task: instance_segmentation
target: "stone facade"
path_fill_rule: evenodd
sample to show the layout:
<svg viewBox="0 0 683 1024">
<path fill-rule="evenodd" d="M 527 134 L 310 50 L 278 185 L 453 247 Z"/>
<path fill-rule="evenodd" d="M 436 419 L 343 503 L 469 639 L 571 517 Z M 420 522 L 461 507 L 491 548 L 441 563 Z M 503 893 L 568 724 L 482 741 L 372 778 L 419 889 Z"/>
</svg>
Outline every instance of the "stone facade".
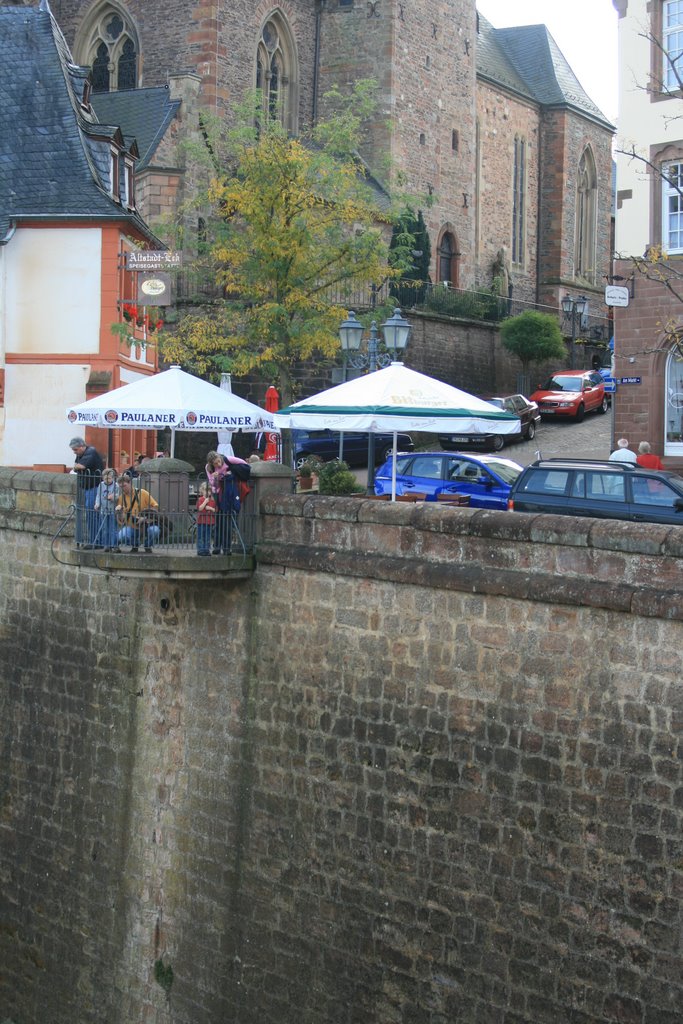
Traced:
<svg viewBox="0 0 683 1024">
<path fill-rule="evenodd" d="M 600 300 L 601 277 L 609 271 L 610 125 L 580 109 L 581 100 L 547 106 L 535 101 L 509 70 L 488 26 L 486 76 L 479 73 L 480 24 L 473 0 L 421 0 L 417 5 L 388 0 L 382 2 L 290 0 L 231 3 L 226 10 L 195 0 L 172 0 L 162 6 L 141 0 L 129 0 L 123 10 L 140 51 L 139 86 L 164 85 L 170 76 L 196 75 L 201 87 L 198 95 L 184 97 L 184 125 L 194 125 L 202 108 L 226 115 L 256 82 L 256 49 L 262 27 L 274 13 L 287 41 L 292 63 L 285 83 L 288 125 L 294 132 L 325 112 L 325 94 L 333 85 L 345 90 L 361 77 L 377 79 L 378 107 L 365 139 L 363 154 L 379 182 L 401 181 L 401 188 L 416 196 L 427 222 L 433 254 L 432 278 L 465 288 L 490 288 L 499 252 L 511 249 L 513 190 L 513 147 L 516 134 L 528 144 L 522 255 L 509 268 L 515 297 L 556 307 L 567 286 L 586 290 L 585 281 L 577 280 L 564 248 L 573 253 L 575 170 L 587 140 L 591 140 L 599 170 L 600 196 L 597 229 L 594 312 L 604 313 Z M 89 29 L 95 13 L 108 5 L 84 0 L 54 0 L 53 10 L 78 61 L 88 61 Z M 165 213 L 147 180 L 138 200 L 142 214 L 154 222 Z M 161 153 L 155 165 L 168 168 Z"/>
<path fill-rule="evenodd" d="M 73 567 L 65 543 L 51 540 L 70 501 L 69 478 L 0 470 L 1 833 L 0 1016 L 27 1024 L 215 1023 L 346 1024 L 356 1021 L 480 1024 L 678 1024 L 683 1013 L 681 977 L 681 773 L 683 718 L 679 679 L 683 621 L 679 529 L 340 499 L 272 497 L 263 503 L 259 564 L 252 581 L 235 585 L 122 578 Z"/>
</svg>

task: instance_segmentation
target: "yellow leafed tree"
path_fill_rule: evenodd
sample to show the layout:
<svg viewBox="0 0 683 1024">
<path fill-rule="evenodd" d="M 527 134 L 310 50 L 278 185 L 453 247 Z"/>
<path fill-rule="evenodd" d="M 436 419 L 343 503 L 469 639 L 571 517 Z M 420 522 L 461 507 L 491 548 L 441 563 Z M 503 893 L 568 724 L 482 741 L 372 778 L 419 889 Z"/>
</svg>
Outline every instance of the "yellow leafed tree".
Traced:
<svg viewBox="0 0 683 1024">
<path fill-rule="evenodd" d="M 163 356 L 203 373 L 224 369 L 240 376 L 255 371 L 278 380 L 284 403 L 292 399 L 292 366 L 313 356 L 334 357 L 339 350 L 338 329 L 347 312 L 338 303 L 340 295 L 356 286 L 376 285 L 401 272 L 409 261 L 410 239 L 390 252 L 383 226 L 395 223 L 387 192 L 370 178 L 357 150 L 363 122 L 372 108 L 372 83 L 362 81 L 346 100 L 336 93 L 327 98 L 337 110 L 310 133 L 291 139 L 278 121 L 264 117 L 257 96 L 237 129 L 227 130 L 219 123 L 204 124 L 205 152 L 211 159 L 211 172 L 207 195 L 213 212 L 211 255 L 218 283 L 224 287 L 225 301 L 182 318 L 175 333 L 164 337 Z"/>
</svg>

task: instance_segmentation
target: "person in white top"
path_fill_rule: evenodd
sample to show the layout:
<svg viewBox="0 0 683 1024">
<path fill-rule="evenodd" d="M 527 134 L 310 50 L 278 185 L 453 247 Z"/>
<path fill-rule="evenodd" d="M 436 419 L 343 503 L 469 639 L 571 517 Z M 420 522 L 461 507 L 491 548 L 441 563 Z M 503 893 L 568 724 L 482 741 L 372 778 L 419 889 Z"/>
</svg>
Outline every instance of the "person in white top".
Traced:
<svg viewBox="0 0 683 1024">
<path fill-rule="evenodd" d="M 620 438 L 617 443 L 618 447 L 613 451 L 609 457 L 609 461 L 616 461 L 636 464 L 637 460 L 636 454 L 628 448 L 629 441 L 625 438 Z"/>
</svg>

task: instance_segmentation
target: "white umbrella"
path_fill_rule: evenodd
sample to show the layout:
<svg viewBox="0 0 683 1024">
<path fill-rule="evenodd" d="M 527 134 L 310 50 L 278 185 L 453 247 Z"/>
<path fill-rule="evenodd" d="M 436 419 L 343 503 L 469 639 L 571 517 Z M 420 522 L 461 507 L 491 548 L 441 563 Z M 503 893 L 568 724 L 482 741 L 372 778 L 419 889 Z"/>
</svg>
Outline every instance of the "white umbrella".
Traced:
<svg viewBox="0 0 683 1024">
<path fill-rule="evenodd" d="M 410 430 L 438 433 L 456 432 L 466 434 L 496 433 L 505 435 L 519 432 L 519 419 L 485 401 L 435 379 L 405 367 L 402 363 L 395 362 L 385 368 L 339 385 L 292 405 L 274 416 L 278 426 L 294 429 L 332 429 L 342 431 L 392 432 L 394 443 L 392 478 L 392 501 L 395 494 L 397 432 Z"/>
<path fill-rule="evenodd" d="M 181 370 L 179 366 L 172 366 L 169 370 L 118 388 L 73 407 L 67 411 L 67 417 L 74 426 L 131 429 L 171 429 L 173 454 L 176 430 L 187 431 L 217 431 L 221 430 L 252 432 L 275 429 L 272 415 L 255 405 Z"/>
</svg>

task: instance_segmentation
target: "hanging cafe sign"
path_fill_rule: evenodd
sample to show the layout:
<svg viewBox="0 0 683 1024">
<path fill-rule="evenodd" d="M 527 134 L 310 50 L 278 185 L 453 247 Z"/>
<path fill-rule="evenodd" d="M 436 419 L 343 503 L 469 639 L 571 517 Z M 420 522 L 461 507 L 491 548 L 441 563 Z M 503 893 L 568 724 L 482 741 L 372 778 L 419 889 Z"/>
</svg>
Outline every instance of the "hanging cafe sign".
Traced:
<svg viewBox="0 0 683 1024">
<path fill-rule="evenodd" d="M 182 264 L 182 252 L 167 250 L 136 250 L 125 252 L 125 269 L 131 271 L 139 271 L 146 272 L 157 270 L 170 270 L 179 268 Z"/>
<path fill-rule="evenodd" d="M 126 253 L 126 270 L 137 272 L 137 305 L 142 306 L 166 306 L 171 304 L 171 277 L 169 271 L 182 265 L 182 251 L 148 250 L 133 250 Z"/>
</svg>

